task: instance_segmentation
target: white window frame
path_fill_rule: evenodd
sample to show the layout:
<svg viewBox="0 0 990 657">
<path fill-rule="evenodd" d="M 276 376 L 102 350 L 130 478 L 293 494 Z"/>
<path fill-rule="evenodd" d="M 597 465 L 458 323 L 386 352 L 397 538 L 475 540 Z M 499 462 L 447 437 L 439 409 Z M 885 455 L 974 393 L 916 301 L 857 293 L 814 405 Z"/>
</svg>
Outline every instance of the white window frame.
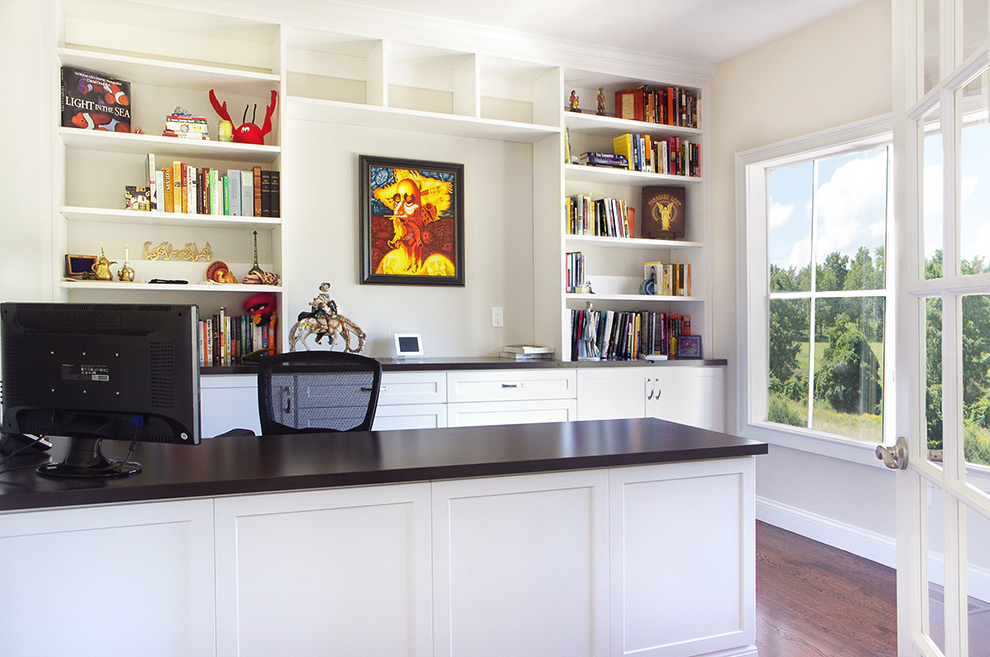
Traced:
<svg viewBox="0 0 990 657">
<path fill-rule="evenodd" d="M 811 429 L 767 422 L 769 390 L 768 326 L 769 322 L 769 273 L 766 223 L 769 173 L 772 169 L 814 159 L 823 159 L 892 144 L 892 115 L 886 115 L 853 124 L 738 153 L 735 158 L 737 240 L 737 317 L 741 319 L 737 345 L 737 382 L 738 398 L 736 424 L 739 435 L 777 445 L 883 468 L 875 455 L 876 444 Z M 893 391 L 893 343 L 895 310 L 889 282 L 887 287 L 884 333 L 885 354 L 883 361 L 884 417 L 882 443 L 891 445 L 896 400 Z M 893 242 L 892 217 L 888 216 L 888 227 L 885 251 L 885 268 L 889 281 L 890 267 L 896 246 Z"/>
</svg>

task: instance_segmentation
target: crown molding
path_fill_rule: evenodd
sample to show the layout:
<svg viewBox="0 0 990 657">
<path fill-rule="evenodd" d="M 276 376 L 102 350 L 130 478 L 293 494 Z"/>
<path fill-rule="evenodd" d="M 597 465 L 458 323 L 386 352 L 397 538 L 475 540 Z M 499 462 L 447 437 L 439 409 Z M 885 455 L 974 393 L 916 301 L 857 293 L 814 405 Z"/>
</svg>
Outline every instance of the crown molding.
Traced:
<svg viewBox="0 0 990 657">
<path fill-rule="evenodd" d="M 599 71 L 632 77 L 663 80 L 676 84 L 701 84 L 709 81 L 717 67 L 713 64 L 688 61 L 647 53 L 562 39 L 554 39 L 533 33 L 509 30 L 447 19 L 421 16 L 411 13 L 379 10 L 354 4 L 316 0 L 285 0 L 274 3 L 269 0 L 180 0 L 172 3 L 192 10 L 243 17 L 261 21 L 282 23 L 290 27 L 303 27 L 453 50 L 495 56 L 546 65 Z"/>
</svg>

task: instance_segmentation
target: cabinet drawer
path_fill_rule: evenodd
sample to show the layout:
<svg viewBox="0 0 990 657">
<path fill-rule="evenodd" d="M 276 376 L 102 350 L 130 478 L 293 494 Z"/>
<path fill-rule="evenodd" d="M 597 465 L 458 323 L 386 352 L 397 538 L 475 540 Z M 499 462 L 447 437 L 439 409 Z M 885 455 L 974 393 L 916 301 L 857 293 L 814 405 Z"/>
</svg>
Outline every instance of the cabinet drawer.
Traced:
<svg viewBox="0 0 990 657">
<path fill-rule="evenodd" d="M 475 402 L 453 403 L 447 405 L 447 423 L 451 427 L 482 426 L 516 424 L 529 424 L 551 422 L 567 422 L 576 420 L 576 400 L 558 399 L 556 400 L 541 400 L 498 402 Z"/>
<path fill-rule="evenodd" d="M 447 399 L 447 386 L 446 373 L 442 371 L 431 372 L 383 372 L 378 404 L 382 406 L 409 404 L 428 404 L 445 403 Z"/>
<path fill-rule="evenodd" d="M 449 402 L 476 402 L 556 399 L 576 399 L 576 370 L 555 370 L 515 370 L 447 372 L 447 393 Z"/>
<path fill-rule="evenodd" d="M 431 404 L 387 405 L 383 406 L 379 404 L 372 427 L 374 431 L 434 428 L 443 428 L 447 426 L 447 404 Z"/>
</svg>

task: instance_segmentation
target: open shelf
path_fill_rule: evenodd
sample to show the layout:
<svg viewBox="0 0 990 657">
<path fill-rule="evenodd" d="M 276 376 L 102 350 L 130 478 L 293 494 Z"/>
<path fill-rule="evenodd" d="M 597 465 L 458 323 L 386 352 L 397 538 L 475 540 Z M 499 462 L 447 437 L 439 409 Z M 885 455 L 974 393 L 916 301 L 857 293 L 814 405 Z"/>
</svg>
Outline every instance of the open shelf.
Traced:
<svg viewBox="0 0 990 657">
<path fill-rule="evenodd" d="M 136 154 L 154 153 L 158 155 L 177 157 L 208 157 L 221 158 L 226 161 L 261 163 L 269 164 L 275 161 L 282 151 L 279 146 L 244 144 L 211 140 L 198 140 L 142 134 L 121 133 L 63 127 L 58 129 L 58 134 L 65 145 L 72 148 L 105 152 Z"/>
<path fill-rule="evenodd" d="M 59 211 L 67 220 L 130 224 L 139 223 L 144 225 L 225 228 L 239 228 L 263 230 L 269 230 L 281 225 L 281 217 L 270 218 L 247 216 L 212 215 L 189 213 L 176 213 L 139 211 L 103 208 L 93 208 L 73 206 L 60 206 Z"/>
<path fill-rule="evenodd" d="M 285 104 L 286 118 L 293 120 L 309 120 L 376 128 L 526 143 L 535 143 L 547 137 L 561 134 L 560 126 L 540 125 L 405 109 L 395 109 L 352 103 L 297 97 L 288 97 Z"/>
</svg>

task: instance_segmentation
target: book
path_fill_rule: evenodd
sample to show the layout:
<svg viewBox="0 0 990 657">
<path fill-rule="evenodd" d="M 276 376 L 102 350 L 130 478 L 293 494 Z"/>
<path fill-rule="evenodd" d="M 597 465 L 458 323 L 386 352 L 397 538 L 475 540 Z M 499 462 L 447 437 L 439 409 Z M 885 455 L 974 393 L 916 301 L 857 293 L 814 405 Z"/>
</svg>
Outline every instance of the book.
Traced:
<svg viewBox="0 0 990 657">
<path fill-rule="evenodd" d="M 550 354 L 554 353 L 554 349 L 550 347 L 535 345 L 504 345 L 503 351 L 512 353 L 528 355 L 541 354 Z"/>
<path fill-rule="evenodd" d="M 627 169 L 628 163 L 626 156 L 614 153 L 594 152 L 586 152 L 578 155 L 578 162 L 583 165 L 600 166 Z"/>
<path fill-rule="evenodd" d="M 242 179 L 240 170 L 229 169 L 227 175 L 229 190 L 229 214 L 233 216 L 241 216 L 241 189 Z"/>
<path fill-rule="evenodd" d="M 627 133 L 613 138 L 613 150 L 616 155 L 620 155 L 626 158 L 627 164 L 627 169 L 634 170 L 632 135 Z"/>
<path fill-rule="evenodd" d="M 125 193 L 124 208 L 129 210 L 150 211 L 150 189 L 146 186 L 125 186 Z"/>
<path fill-rule="evenodd" d="M 165 198 L 164 170 L 160 169 L 155 171 L 156 188 L 155 192 L 156 200 L 156 209 L 160 212 L 166 211 Z M 168 193 L 172 193 L 170 189 Z"/>
<path fill-rule="evenodd" d="M 182 177 L 182 161 L 173 161 L 172 168 L 173 211 L 177 213 L 183 212 L 183 198 Z"/>
<path fill-rule="evenodd" d="M 565 122 L 564 139 L 564 162 L 570 164 L 571 162 L 571 154 L 570 137 L 569 128 Z"/>
<path fill-rule="evenodd" d="M 173 171 L 172 167 L 165 167 L 162 169 L 163 179 L 163 189 L 164 211 L 169 213 L 174 212 L 174 195 L 172 183 L 172 175 Z"/>
<path fill-rule="evenodd" d="M 271 172 L 268 170 L 261 170 L 261 217 L 271 217 Z"/>
<path fill-rule="evenodd" d="M 253 216 L 258 217 L 262 217 L 262 197 L 261 174 L 261 166 L 256 166 L 252 168 L 253 176 Z"/>
<path fill-rule="evenodd" d="M 150 204 L 149 209 L 153 211 L 158 209 L 157 186 L 157 172 L 154 153 L 148 153 L 146 157 L 146 170 L 148 182 L 148 193 Z"/>
<path fill-rule="evenodd" d="M 61 70 L 61 102 L 62 126 L 82 129 L 129 133 L 131 125 L 130 82 L 122 80 L 103 74 L 84 70 L 64 65 Z"/>
<path fill-rule="evenodd" d="M 651 281 L 653 284 L 653 294 L 658 295 L 662 294 L 662 279 L 663 263 L 659 261 L 650 262 L 644 263 L 644 280 Z"/>
<path fill-rule="evenodd" d="M 280 171 L 276 170 L 272 170 L 270 173 L 271 177 L 271 217 L 280 217 Z"/>
<path fill-rule="evenodd" d="M 253 171 L 249 170 L 241 170 L 241 199 L 240 204 L 241 212 L 241 216 L 253 216 Z"/>
<path fill-rule="evenodd" d="M 682 238 L 685 233 L 685 216 L 686 210 L 685 191 L 684 187 L 669 186 L 643 187 L 642 196 L 642 211 L 641 225 L 642 237 L 653 239 L 675 239 Z"/>
<path fill-rule="evenodd" d="M 644 91 L 642 87 L 637 89 L 626 89 L 615 92 L 615 117 L 630 120 L 644 120 Z"/>
<path fill-rule="evenodd" d="M 552 359 L 553 353 L 528 354 L 524 354 L 512 352 L 502 351 L 498 353 L 500 358 L 510 359 L 519 361 L 530 360 L 547 360 Z"/>
</svg>

